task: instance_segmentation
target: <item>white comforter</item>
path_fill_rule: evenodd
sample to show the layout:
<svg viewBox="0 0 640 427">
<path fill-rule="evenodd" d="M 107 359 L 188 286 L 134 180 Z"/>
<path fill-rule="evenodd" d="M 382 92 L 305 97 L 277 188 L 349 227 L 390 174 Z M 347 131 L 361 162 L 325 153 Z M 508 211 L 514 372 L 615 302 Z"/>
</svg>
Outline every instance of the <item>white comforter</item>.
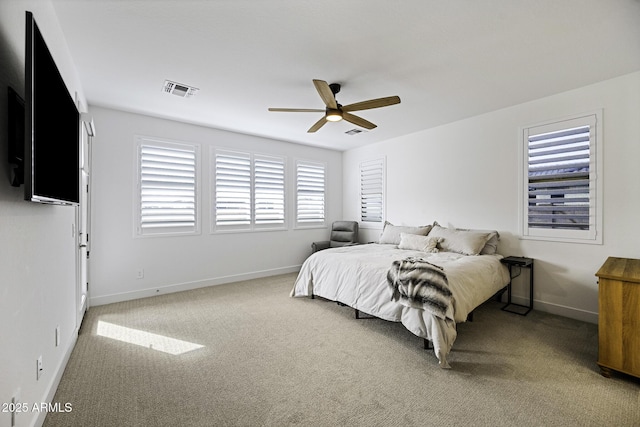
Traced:
<svg viewBox="0 0 640 427">
<path fill-rule="evenodd" d="M 449 368 L 447 357 L 456 338 L 456 323 L 465 321 L 471 311 L 509 283 L 509 271 L 500 261 L 501 255 L 467 256 L 450 252 L 429 253 L 398 249 L 396 245 L 368 244 L 328 249 L 314 253 L 304 262 L 291 292 L 291 297 L 298 297 L 315 295 L 345 304 L 361 311 L 388 321 L 400 322 L 415 335 L 431 340 L 441 367 Z M 423 310 L 407 307 L 391 300 L 391 291 L 387 283 L 387 273 L 393 262 L 410 256 L 423 258 L 445 270 L 453 297 L 453 313 L 443 319 Z"/>
</svg>

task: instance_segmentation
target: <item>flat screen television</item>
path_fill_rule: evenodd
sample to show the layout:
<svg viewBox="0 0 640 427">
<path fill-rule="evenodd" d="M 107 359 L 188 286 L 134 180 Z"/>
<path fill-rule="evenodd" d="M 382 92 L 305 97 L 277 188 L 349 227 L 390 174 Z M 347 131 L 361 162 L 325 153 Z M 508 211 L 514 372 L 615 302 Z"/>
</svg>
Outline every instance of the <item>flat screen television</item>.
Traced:
<svg viewBox="0 0 640 427">
<path fill-rule="evenodd" d="M 13 166 L 11 176 L 11 186 L 18 187 L 24 183 L 24 158 L 25 136 L 25 108 L 24 101 L 12 87 L 8 87 L 8 161 Z"/>
<path fill-rule="evenodd" d="M 75 205 L 79 204 L 80 188 L 80 115 L 31 12 L 26 11 L 25 135 L 25 151 L 24 171 L 25 199 L 34 202 L 68 205 Z"/>
</svg>

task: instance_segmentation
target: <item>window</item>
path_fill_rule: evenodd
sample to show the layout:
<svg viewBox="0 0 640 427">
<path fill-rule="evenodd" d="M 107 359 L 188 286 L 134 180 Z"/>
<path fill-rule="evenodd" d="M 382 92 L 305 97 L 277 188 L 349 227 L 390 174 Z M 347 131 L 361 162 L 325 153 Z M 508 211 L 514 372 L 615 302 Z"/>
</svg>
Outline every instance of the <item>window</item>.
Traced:
<svg viewBox="0 0 640 427">
<path fill-rule="evenodd" d="M 136 141 L 137 163 L 137 185 L 135 198 L 136 214 L 136 235 L 179 234 L 194 234 L 199 232 L 197 187 L 199 168 L 199 146 L 191 144 L 178 143 L 165 141 L 144 137 L 138 137 Z"/>
<path fill-rule="evenodd" d="M 278 158 L 259 156 L 254 156 L 254 188 L 255 194 L 254 219 L 256 225 L 271 226 L 276 225 L 283 226 L 285 221 L 285 164 L 283 158 Z"/>
<path fill-rule="evenodd" d="M 214 219 L 213 230 L 247 230 L 276 228 L 280 229 L 285 227 L 285 162 L 284 158 L 221 150 L 215 150 L 214 159 L 214 209 Z"/>
<path fill-rule="evenodd" d="M 524 238 L 591 243 L 602 243 L 600 226 L 602 209 L 600 201 L 602 184 L 601 175 L 601 160 L 600 149 L 602 144 L 598 125 L 601 121 L 601 114 L 597 113 L 525 128 L 522 133 L 523 163 L 523 200 L 522 233 Z"/>
<path fill-rule="evenodd" d="M 249 154 L 237 153 L 223 153 L 217 152 L 215 156 L 215 227 L 241 227 L 248 228 L 251 224 L 251 159 Z"/>
<path fill-rule="evenodd" d="M 364 226 L 368 225 L 382 225 L 384 218 L 384 200 L 385 178 L 385 158 L 373 160 L 360 163 L 360 203 L 361 221 Z"/>
<path fill-rule="evenodd" d="M 302 161 L 296 161 L 296 226 L 302 227 L 307 226 L 312 226 L 325 225 L 325 172 L 326 168 L 325 164 Z"/>
</svg>

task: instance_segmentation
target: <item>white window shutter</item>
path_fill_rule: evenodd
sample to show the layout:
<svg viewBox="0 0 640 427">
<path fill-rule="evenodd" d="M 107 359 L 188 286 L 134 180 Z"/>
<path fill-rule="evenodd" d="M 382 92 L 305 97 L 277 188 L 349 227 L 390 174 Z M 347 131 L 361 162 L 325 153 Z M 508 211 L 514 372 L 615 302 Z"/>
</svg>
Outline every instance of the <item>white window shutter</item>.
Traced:
<svg viewBox="0 0 640 427">
<path fill-rule="evenodd" d="M 296 221 L 299 226 L 324 224 L 325 220 L 325 193 L 326 165 L 322 163 L 317 163 L 302 161 L 298 161 L 296 165 Z"/>
<path fill-rule="evenodd" d="M 215 155 L 215 221 L 216 227 L 233 226 L 250 226 L 251 222 L 251 159 L 249 154 L 217 151 Z"/>
<path fill-rule="evenodd" d="M 384 216 L 384 198 L 385 176 L 385 163 L 384 158 L 360 163 L 360 193 L 361 221 L 364 223 L 382 223 Z"/>
<path fill-rule="evenodd" d="M 254 163 L 254 178 L 255 200 L 254 204 L 255 222 L 256 226 L 264 226 L 283 225 L 285 221 L 285 164 L 282 158 L 259 156 L 255 156 Z"/>
<path fill-rule="evenodd" d="M 525 147 L 525 183 L 523 233 L 524 237 L 559 239 L 573 239 L 577 241 L 596 241 L 598 231 L 597 223 L 599 219 L 597 206 L 598 198 L 596 134 L 597 115 L 589 115 L 524 129 L 523 136 Z"/>
<path fill-rule="evenodd" d="M 196 190 L 197 180 L 197 150 L 195 146 L 140 139 L 138 143 L 138 168 L 139 172 L 138 181 L 138 235 L 164 233 L 180 233 L 197 231 L 197 194 Z"/>
</svg>

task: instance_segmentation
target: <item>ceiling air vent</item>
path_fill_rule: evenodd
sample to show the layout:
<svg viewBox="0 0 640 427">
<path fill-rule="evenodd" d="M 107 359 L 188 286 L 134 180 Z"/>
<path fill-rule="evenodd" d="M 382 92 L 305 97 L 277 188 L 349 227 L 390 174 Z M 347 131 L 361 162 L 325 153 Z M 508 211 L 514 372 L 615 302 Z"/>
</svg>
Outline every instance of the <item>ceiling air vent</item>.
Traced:
<svg viewBox="0 0 640 427">
<path fill-rule="evenodd" d="M 163 88 L 163 92 L 176 95 L 185 98 L 191 97 L 195 95 L 199 89 L 194 87 L 190 87 L 190 86 L 174 82 L 169 80 L 165 80 Z"/>
<path fill-rule="evenodd" d="M 364 132 L 361 130 L 355 128 L 345 132 L 348 135 L 354 135 Z"/>
</svg>

